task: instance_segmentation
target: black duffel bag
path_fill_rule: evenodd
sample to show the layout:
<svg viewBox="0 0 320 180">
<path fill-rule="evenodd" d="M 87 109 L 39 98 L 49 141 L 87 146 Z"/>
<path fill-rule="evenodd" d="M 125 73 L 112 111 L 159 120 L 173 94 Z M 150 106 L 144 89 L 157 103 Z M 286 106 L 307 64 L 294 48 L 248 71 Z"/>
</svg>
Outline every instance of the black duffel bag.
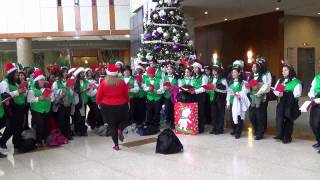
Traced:
<svg viewBox="0 0 320 180">
<path fill-rule="evenodd" d="M 156 153 L 163 154 L 173 154 L 178 153 L 183 151 L 183 146 L 178 138 L 175 134 L 171 129 L 166 129 L 160 133 L 157 140 L 156 149 Z"/>
</svg>

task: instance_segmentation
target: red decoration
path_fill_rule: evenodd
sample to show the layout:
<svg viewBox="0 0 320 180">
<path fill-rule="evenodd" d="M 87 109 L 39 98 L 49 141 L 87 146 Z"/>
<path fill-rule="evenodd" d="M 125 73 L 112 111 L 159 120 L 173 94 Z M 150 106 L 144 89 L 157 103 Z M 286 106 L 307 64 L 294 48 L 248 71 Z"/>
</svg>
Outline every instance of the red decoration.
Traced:
<svg viewBox="0 0 320 180">
<path fill-rule="evenodd" d="M 254 87 L 258 86 L 259 82 L 256 80 L 253 79 L 251 80 L 247 83 L 247 87 L 251 88 Z"/>
<path fill-rule="evenodd" d="M 175 126 L 176 132 L 177 134 L 192 135 L 197 135 L 198 133 L 198 107 L 197 103 L 176 103 L 174 108 L 175 116 Z"/>
<path fill-rule="evenodd" d="M 93 89 L 91 88 L 95 87 L 95 83 L 93 82 L 94 83 L 90 83 L 88 87 L 88 89 Z"/>
<path fill-rule="evenodd" d="M 165 86 L 170 88 L 172 85 L 170 82 L 165 82 L 164 85 Z"/>
<path fill-rule="evenodd" d="M 135 77 L 137 82 L 140 83 L 142 82 L 142 75 L 136 75 L 136 77 Z"/>
<path fill-rule="evenodd" d="M 68 79 L 67 83 L 66 84 L 67 87 L 72 88 L 73 87 L 75 83 L 75 79 Z"/>
<path fill-rule="evenodd" d="M 283 84 L 279 83 L 278 83 L 277 87 L 274 89 L 279 92 L 280 92 L 280 93 L 285 91 L 285 86 Z"/>
<path fill-rule="evenodd" d="M 150 85 L 149 87 L 151 92 L 152 91 L 156 88 L 155 87 L 154 85 Z"/>
<path fill-rule="evenodd" d="M 211 82 L 210 84 L 206 85 L 203 86 L 204 89 L 208 91 L 211 90 L 215 89 L 214 88 L 214 86 Z"/>
<path fill-rule="evenodd" d="M 19 85 L 19 89 L 25 89 L 28 85 L 28 81 L 22 81 Z"/>
<path fill-rule="evenodd" d="M 47 88 L 42 92 L 42 96 L 46 97 L 50 97 L 52 93 L 52 90 L 51 89 L 47 89 Z"/>
</svg>

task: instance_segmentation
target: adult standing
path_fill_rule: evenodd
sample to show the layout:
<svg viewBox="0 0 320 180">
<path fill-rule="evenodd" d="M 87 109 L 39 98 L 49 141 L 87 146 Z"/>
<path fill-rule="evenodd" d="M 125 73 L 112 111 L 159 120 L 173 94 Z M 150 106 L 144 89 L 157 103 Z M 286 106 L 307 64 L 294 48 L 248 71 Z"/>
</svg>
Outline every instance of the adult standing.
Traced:
<svg viewBox="0 0 320 180">
<path fill-rule="evenodd" d="M 107 70 L 107 76 L 104 81 L 102 81 L 98 89 L 96 100 L 100 106 L 102 114 L 104 120 L 107 120 L 111 130 L 112 139 L 114 143 L 113 150 L 119 151 L 120 149 L 118 144 L 118 140 L 124 141 L 123 130 L 127 124 L 129 116 L 129 93 L 128 88 L 125 82 L 118 77 L 119 68 L 113 64 L 109 64 Z"/>
</svg>

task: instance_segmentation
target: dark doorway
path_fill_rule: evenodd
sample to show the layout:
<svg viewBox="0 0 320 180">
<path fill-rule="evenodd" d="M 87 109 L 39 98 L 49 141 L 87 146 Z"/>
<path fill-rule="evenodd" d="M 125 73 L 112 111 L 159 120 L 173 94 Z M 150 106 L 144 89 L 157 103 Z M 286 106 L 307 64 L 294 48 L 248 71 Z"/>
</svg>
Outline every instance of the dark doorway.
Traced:
<svg viewBox="0 0 320 180">
<path fill-rule="evenodd" d="M 311 86 L 311 83 L 315 75 L 315 48 L 298 48 L 298 78 L 302 81 L 303 85 L 303 95 L 306 95 L 308 92 Z"/>
</svg>

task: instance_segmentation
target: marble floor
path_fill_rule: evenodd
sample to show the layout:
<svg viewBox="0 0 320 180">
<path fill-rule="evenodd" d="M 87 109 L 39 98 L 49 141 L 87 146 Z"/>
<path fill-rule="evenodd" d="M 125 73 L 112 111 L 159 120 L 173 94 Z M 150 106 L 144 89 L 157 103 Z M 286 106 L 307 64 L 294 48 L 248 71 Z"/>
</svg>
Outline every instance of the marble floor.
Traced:
<svg viewBox="0 0 320 180">
<path fill-rule="evenodd" d="M 12 146 L 9 144 L 9 157 L 0 160 L 0 180 L 109 180 L 154 179 L 215 180 L 222 180 L 226 179 L 231 180 L 265 180 L 319 180 L 320 176 L 320 155 L 310 146 L 315 142 L 310 140 L 295 139 L 293 143 L 286 145 L 276 141 L 270 136 L 261 141 L 254 141 L 251 135 L 245 134 L 239 141 L 227 134 L 217 136 L 206 133 L 202 135 L 194 136 L 179 136 L 180 139 L 184 146 L 184 152 L 179 154 L 169 155 L 165 155 L 155 154 L 155 144 L 152 140 L 147 144 L 131 147 L 121 146 L 121 151 L 117 152 L 113 151 L 111 138 L 96 136 L 90 132 L 89 137 L 83 138 L 76 138 L 69 144 L 59 148 L 53 148 L 40 151 L 23 154 L 12 155 Z M 138 135 L 130 134 L 126 136 L 126 142 L 130 142 L 154 137 L 139 137 Z"/>
</svg>

